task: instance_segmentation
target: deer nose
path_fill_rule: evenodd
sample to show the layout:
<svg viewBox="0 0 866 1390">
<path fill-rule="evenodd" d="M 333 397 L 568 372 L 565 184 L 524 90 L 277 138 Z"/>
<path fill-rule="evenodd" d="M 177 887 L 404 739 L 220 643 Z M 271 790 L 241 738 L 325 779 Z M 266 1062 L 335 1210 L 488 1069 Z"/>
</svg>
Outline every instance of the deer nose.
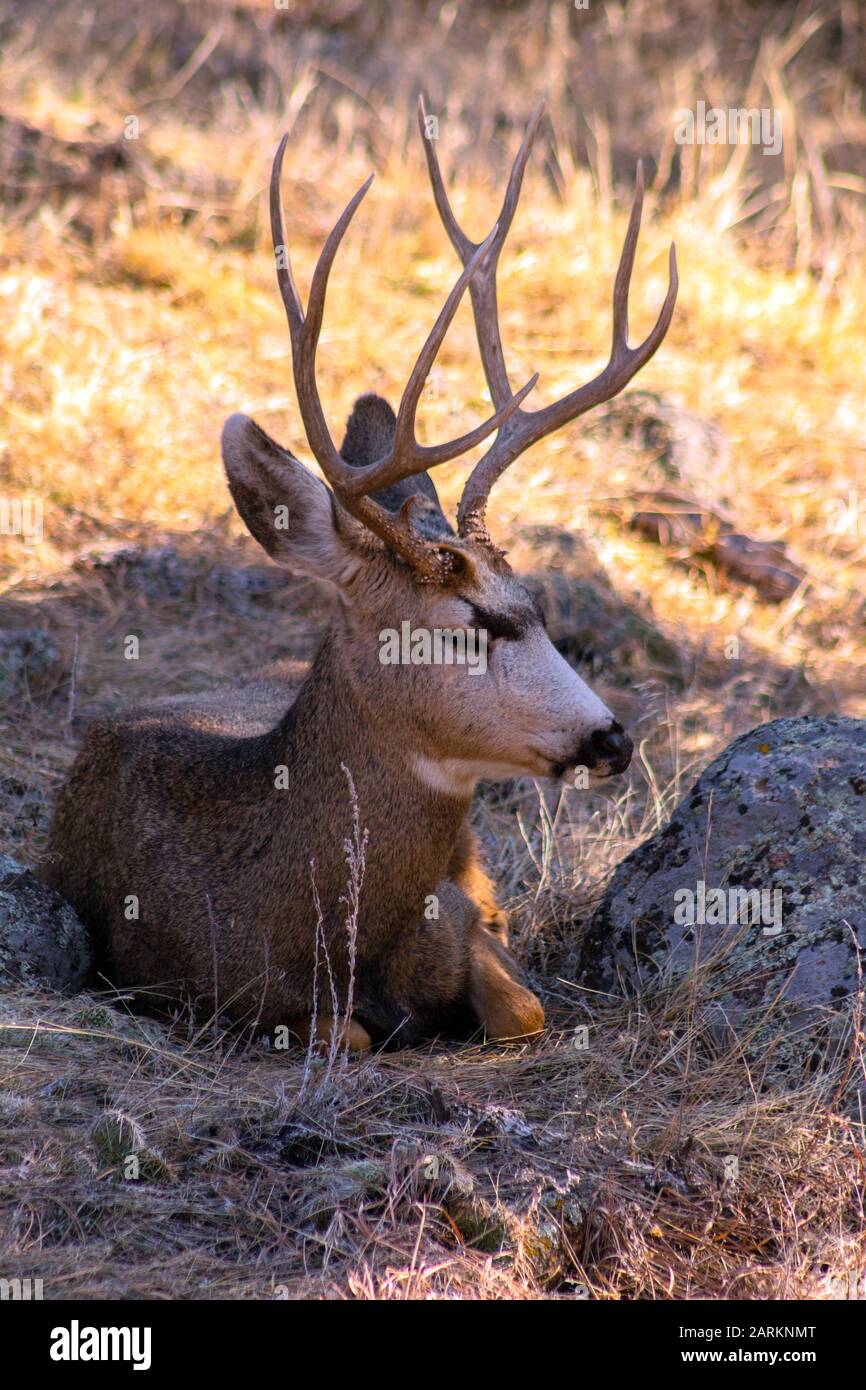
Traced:
<svg viewBox="0 0 866 1390">
<path fill-rule="evenodd" d="M 595 770 L 607 775 L 614 775 L 625 771 L 631 760 L 634 744 L 618 722 L 614 721 L 607 730 L 594 730 L 588 742 L 586 765 Z"/>
</svg>

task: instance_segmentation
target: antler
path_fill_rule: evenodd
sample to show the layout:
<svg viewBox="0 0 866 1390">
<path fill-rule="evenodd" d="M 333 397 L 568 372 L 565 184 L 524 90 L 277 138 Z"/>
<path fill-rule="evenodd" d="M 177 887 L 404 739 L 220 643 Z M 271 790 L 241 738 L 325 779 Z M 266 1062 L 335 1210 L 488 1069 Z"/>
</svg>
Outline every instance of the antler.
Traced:
<svg viewBox="0 0 866 1390">
<path fill-rule="evenodd" d="M 638 162 L 635 197 L 614 285 L 612 349 L 608 363 L 599 375 L 560 400 L 538 410 L 514 409 L 502 423 L 491 447 L 476 464 L 466 484 L 458 510 L 458 534 L 490 543 L 484 517 L 491 486 L 516 457 L 538 440 L 618 393 L 659 348 L 670 324 L 678 288 L 675 248 L 672 242 L 669 255 L 669 286 L 659 317 L 647 338 L 635 349 L 628 346 L 628 293 L 640 226 L 644 188 L 642 164 Z M 434 197 L 442 222 L 464 266 L 479 265 L 469 285 L 479 348 L 492 402 L 499 410 L 512 399 L 498 322 L 496 275 L 498 260 L 518 202 L 525 168 L 544 110 L 543 103 L 534 110 L 512 168 L 499 218 L 488 238 L 481 245 L 471 241 L 457 224 L 444 186 L 433 142 L 426 136 L 426 114 L 423 98 L 419 98 L 419 120 Z"/>
<path fill-rule="evenodd" d="M 424 384 L 465 290 L 471 284 L 497 234 L 497 229 L 464 260 L 464 269 L 448 297 L 418 357 L 400 401 L 393 444 L 388 454 L 374 463 L 358 467 L 346 463 L 335 446 L 324 417 L 315 378 L 316 355 L 329 274 L 342 238 L 372 181 L 372 174 L 349 202 L 326 241 L 313 275 L 305 316 L 293 277 L 285 240 L 280 188 L 282 163 L 288 136 L 283 137 L 275 156 L 270 185 L 270 214 L 278 282 L 286 313 L 291 341 L 294 378 L 302 420 L 311 450 L 341 504 L 428 579 L 440 578 L 450 562 L 444 549 L 416 534 L 410 522 L 411 496 L 398 513 L 390 513 L 368 495 L 464 453 L 507 424 L 538 379 L 536 373 L 514 397 L 509 390 L 497 403 L 494 415 L 457 440 L 428 447 L 420 446 L 415 437 L 416 411 Z"/>
</svg>

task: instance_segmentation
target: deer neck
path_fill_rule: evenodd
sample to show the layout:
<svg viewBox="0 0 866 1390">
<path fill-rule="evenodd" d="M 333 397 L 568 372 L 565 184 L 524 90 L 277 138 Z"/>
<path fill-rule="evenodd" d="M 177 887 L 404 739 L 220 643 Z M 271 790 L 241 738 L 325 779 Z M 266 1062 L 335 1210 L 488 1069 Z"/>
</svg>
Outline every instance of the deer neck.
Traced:
<svg viewBox="0 0 866 1390">
<path fill-rule="evenodd" d="M 305 865 L 313 858 L 326 912 L 326 896 L 345 893 L 347 875 L 344 842 L 352 833 L 352 805 L 348 770 L 356 794 L 361 828 L 368 830 L 367 864 L 363 897 L 385 924 L 411 920 L 447 872 L 473 789 L 426 773 L 411 750 L 411 725 L 402 718 L 374 708 L 351 664 L 346 636 L 336 624 L 324 641 L 296 701 L 275 732 L 277 757 L 293 768 L 290 819 L 294 845 L 300 832 L 305 842 L 300 846 Z"/>
</svg>

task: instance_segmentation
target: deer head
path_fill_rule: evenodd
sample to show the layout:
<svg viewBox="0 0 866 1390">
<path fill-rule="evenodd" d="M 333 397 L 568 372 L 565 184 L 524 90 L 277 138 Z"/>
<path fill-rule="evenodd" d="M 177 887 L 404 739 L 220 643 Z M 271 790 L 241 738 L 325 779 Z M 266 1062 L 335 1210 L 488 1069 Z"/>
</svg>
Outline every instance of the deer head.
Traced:
<svg viewBox="0 0 866 1390">
<path fill-rule="evenodd" d="M 522 406 L 538 377 L 511 392 L 498 325 L 496 279 L 498 258 L 515 212 L 527 159 L 543 113 L 534 113 L 511 172 L 499 220 L 483 243 L 473 243 L 458 226 L 449 203 L 431 140 L 424 143 L 436 205 L 463 268 L 412 369 L 396 415 L 383 399 L 368 394 L 357 400 L 339 451 L 326 424 L 316 384 L 315 363 L 329 272 L 344 234 L 373 177 L 354 195 L 328 238 L 315 270 L 305 314 L 286 253 L 280 189 L 285 136 L 275 156 L 270 187 L 270 211 L 278 281 L 288 320 L 296 391 L 307 439 L 329 488 L 245 416 L 231 416 L 223 430 L 223 457 L 233 498 L 250 532 L 280 565 L 330 582 L 341 599 L 331 636 L 340 656 L 339 668 L 370 723 L 401 748 L 415 773 L 444 792 L 469 793 L 476 779 L 521 774 L 557 776 L 579 765 L 601 778 L 626 769 L 633 745 L 613 715 L 554 649 L 534 603 L 490 538 L 485 515 L 495 479 L 530 445 L 619 392 L 660 346 L 671 320 L 678 286 L 674 248 L 670 251 L 669 288 L 658 319 L 647 339 L 632 349 L 627 342 L 628 293 L 641 217 L 643 183 L 640 165 L 631 216 L 614 286 L 612 351 L 603 372 L 560 400 L 535 411 Z M 494 409 L 490 418 L 452 442 L 423 447 L 415 439 L 416 410 L 426 378 L 466 288 L 470 291 L 478 343 Z M 395 663 L 383 659 L 383 634 L 408 631 L 476 636 L 485 662 Z M 492 434 L 494 440 L 470 474 L 458 510 L 456 535 L 442 513 L 428 469 L 467 452 Z M 426 113 L 419 102 L 422 137 Z"/>
</svg>

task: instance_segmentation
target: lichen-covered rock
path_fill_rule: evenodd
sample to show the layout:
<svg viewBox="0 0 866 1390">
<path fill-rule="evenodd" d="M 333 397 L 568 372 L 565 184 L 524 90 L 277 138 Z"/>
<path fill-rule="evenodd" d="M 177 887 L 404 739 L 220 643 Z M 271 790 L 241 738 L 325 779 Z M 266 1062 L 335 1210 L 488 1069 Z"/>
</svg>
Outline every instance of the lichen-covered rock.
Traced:
<svg viewBox="0 0 866 1390">
<path fill-rule="evenodd" d="M 0 987 L 19 986 L 74 992 L 82 987 L 92 968 L 92 952 L 89 934 L 70 905 L 57 893 L 36 879 L 32 872 L 7 855 L 0 854 Z"/>
<path fill-rule="evenodd" d="M 663 829 L 620 864 L 592 921 L 583 948 L 580 973 L 588 986 L 610 992 L 641 990 L 663 971 L 679 974 L 711 959 L 711 1004 L 727 1029 L 736 1032 L 747 1017 L 757 1029 L 754 1046 L 770 1046 L 768 1073 L 794 1080 L 838 1042 L 851 998 L 858 989 L 858 953 L 866 949 L 866 722 L 842 717 L 805 716 L 767 723 L 738 738 L 707 768 Z"/>
</svg>

